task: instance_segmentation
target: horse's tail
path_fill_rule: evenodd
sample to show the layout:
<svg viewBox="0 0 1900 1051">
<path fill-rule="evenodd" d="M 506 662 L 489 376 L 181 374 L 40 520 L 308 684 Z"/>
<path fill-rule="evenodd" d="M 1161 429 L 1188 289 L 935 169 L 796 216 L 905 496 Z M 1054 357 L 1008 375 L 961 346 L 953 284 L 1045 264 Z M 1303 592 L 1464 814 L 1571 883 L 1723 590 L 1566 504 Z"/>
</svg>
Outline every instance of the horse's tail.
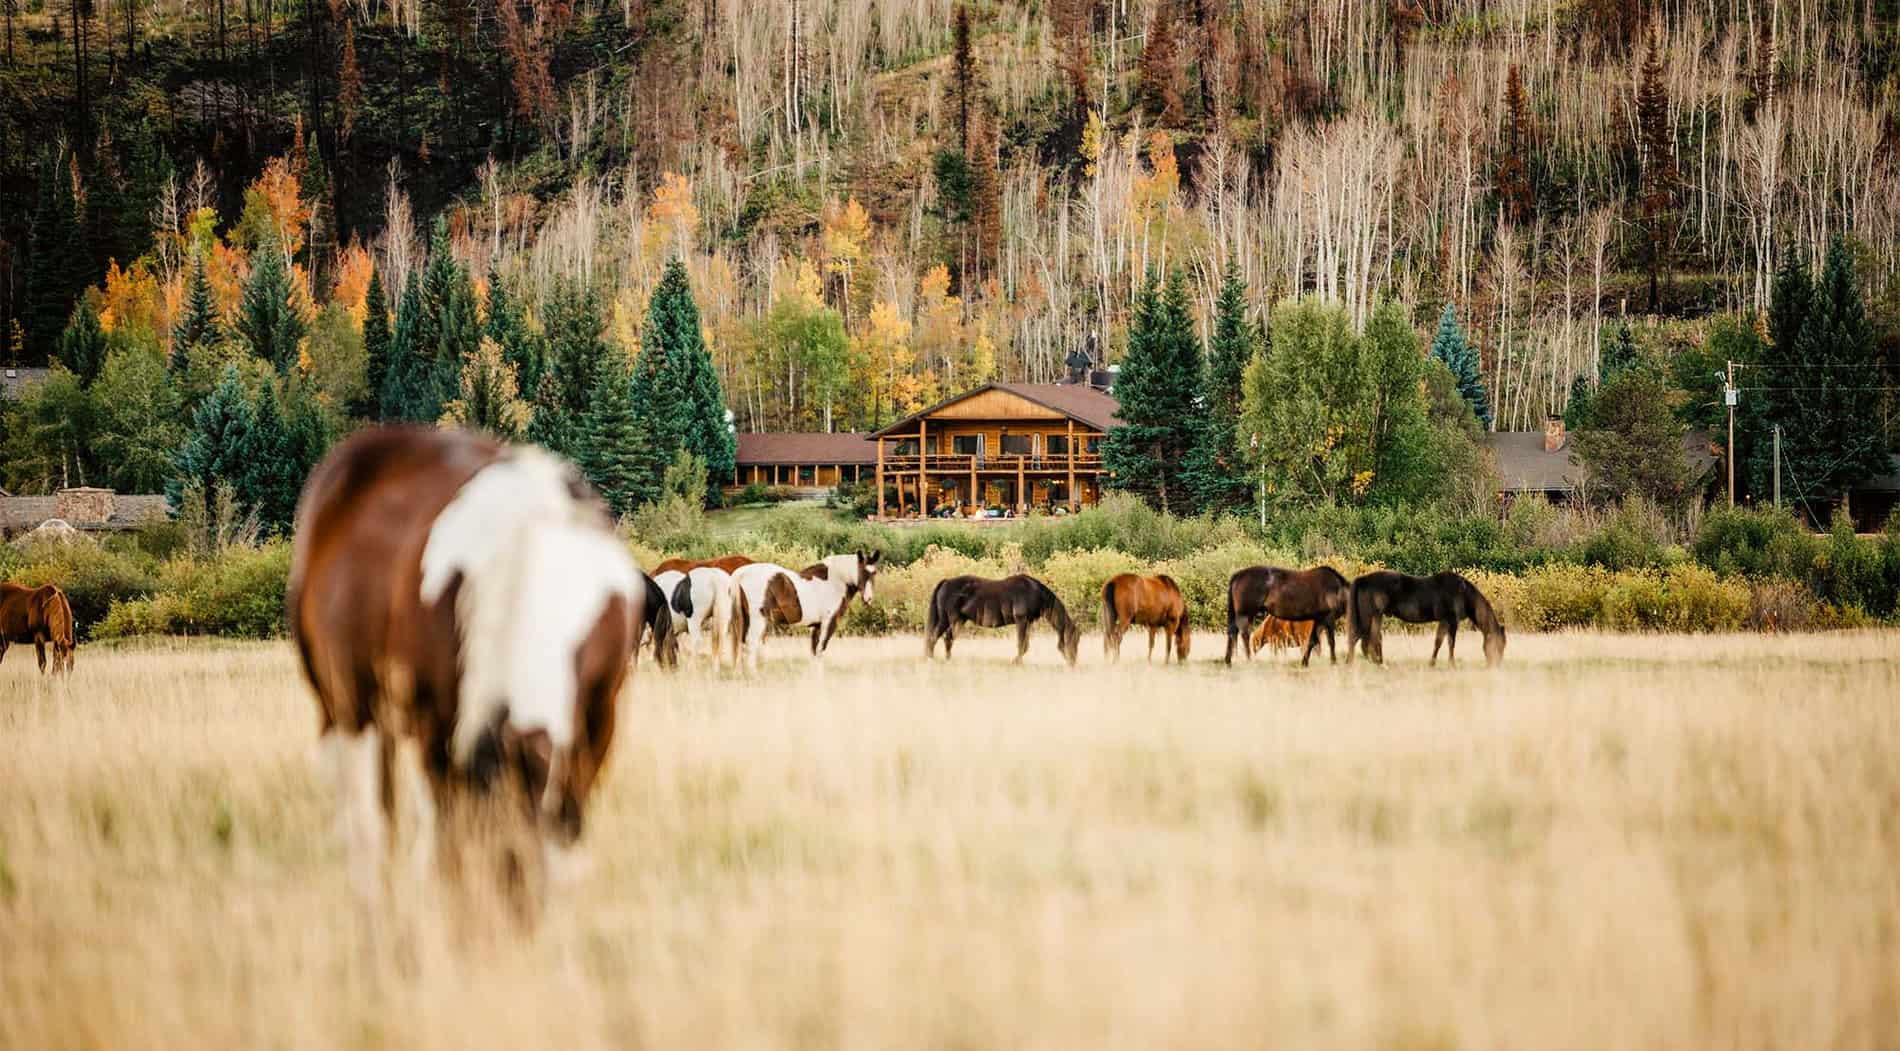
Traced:
<svg viewBox="0 0 1900 1051">
<path fill-rule="evenodd" d="M 1106 635 L 1112 635 L 1118 623 L 1118 617 L 1114 599 L 1116 578 L 1111 577 L 1102 587 L 1102 606 L 1103 624 Z"/>
<path fill-rule="evenodd" d="M 736 581 L 728 580 L 727 599 L 730 605 L 725 614 L 729 619 L 733 662 L 737 664 L 741 656 L 742 646 L 749 635 L 749 628 L 751 616 L 750 606 L 742 589 Z"/>
<path fill-rule="evenodd" d="M 1238 613 L 1236 597 L 1236 580 L 1239 574 L 1235 574 L 1230 580 L 1226 600 L 1227 645 L 1225 655 L 1223 659 L 1224 663 L 1231 665 L 1234 651 L 1237 642 L 1238 624 Z"/>
<path fill-rule="evenodd" d="M 938 582 L 932 590 L 927 610 L 926 653 L 927 660 L 933 653 L 936 639 L 944 627 L 944 614 L 941 608 L 941 598 L 948 579 Z"/>
<path fill-rule="evenodd" d="M 694 611 L 692 596 L 692 580 L 689 574 L 683 576 L 674 589 L 671 599 L 672 610 L 683 617 L 692 618 Z"/>
<path fill-rule="evenodd" d="M 1348 583 L 1346 639 L 1348 652 L 1347 663 L 1353 664 L 1356 644 L 1369 635 L 1367 625 L 1363 623 L 1359 600 L 1359 582 L 1357 577 Z"/>
<path fill-rule="evenodd" d="M 75 644 L 75 621 L 69 601 L 62 591 L 55 585 L 48 584 L 41 589 L 44 597 L 44 614 L 50 639 L 54 644 L 71 649 Z"/>
</svg>

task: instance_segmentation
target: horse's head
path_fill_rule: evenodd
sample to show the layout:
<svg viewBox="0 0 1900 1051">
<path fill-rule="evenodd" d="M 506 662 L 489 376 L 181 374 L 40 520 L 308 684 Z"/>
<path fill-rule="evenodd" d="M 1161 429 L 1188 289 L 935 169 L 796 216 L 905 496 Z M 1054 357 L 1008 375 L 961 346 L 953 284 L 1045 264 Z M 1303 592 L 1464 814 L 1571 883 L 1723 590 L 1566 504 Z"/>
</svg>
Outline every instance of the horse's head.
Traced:
<svg viewBox="0 0 1900 1051">
<path fill-rule="evenodd" d="M 1498 623 L 1493 630 L 1486 633 L 1484 640 L 1484 650 L 1487 666 L 1495 666 L 1501 662 L 1506 644 L 1506 633 L 1503 623 Z"/>
<path fill-rule="evenodd" d="M 874 584 L 881 559 L 881 552 L 877 551 L 865 552 L 860 550 L 857 554 L 857 580 L 864 601 L 868 604 L 874 603 Z"/>
</svg>

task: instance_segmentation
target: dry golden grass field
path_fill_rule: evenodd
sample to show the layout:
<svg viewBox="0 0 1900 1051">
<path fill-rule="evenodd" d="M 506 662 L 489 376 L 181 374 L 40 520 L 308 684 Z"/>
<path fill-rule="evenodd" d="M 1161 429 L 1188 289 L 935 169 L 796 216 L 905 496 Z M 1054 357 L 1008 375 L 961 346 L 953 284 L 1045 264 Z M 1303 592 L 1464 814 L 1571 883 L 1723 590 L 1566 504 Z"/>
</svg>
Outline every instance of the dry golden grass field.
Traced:
<svg viewBox="0 0 1900 1051">
<path fill-rule="evenodd" d="M 760 678 L 640 670 L 626 698 L 609 774 L 588 815 L 592 874 L 553 904 L 532 936 L 468 929 L 432 883 L 398 873 L 390 905 L 373 919 L 356 905 L 313 754 L 314 709 L 284 644 L 155 643 L 82 649 L 70 684 L 45 686 L 17 648 L 0 668 L 0 1048 L 1244 1048 L 1892 1048 L 1900 1045 L 1900 633 L 1792 637 L 1518 636 L 1502 668 L 1427 669 L 1428 635 L 1389 638 L 1390 667 L 1218 666 L 1218 639 L 1203 635 L 1188 667 L 1102 664 L 1099 635 L 1084 640 L 1082 667 L 1066 670 L 1039 629 L 1027 667 L 1010 667 L 1000 634 L 962 644 L 954 664 L 923 664 L 918 639 L 838 639 L 822 672 L 807 667 L 800 639 L 774 639 Z"/>
</svg>

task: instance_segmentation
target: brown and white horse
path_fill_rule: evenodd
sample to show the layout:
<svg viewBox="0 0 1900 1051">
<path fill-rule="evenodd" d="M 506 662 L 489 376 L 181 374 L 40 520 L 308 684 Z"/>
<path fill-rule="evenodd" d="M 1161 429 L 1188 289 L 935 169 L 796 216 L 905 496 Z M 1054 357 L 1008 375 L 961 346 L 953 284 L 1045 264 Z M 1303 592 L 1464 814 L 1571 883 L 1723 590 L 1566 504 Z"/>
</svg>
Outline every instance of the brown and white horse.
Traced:
<svg viewBox="0 0 1900 1051">
<path fill-rule="evenodd" d="M 752 563 L 732 572 L 733 585 L 739 590 L 738 601 L 745 605 L 745 647 L 749 668 L 757 670 L 764 636 L 769 626 L 811 627 L 811 658 L 820 659 L 852 599 L 861 593 L 865 603 L 873 603 L 875 580 L 881 558 L 881 552 L 861 552 L 830 556 L 798 573 L 772 563 Z"/>
<path fill-rule="evenodd" d="M 754 564 L 750 557 L 740 554 L 733 554 L 705 560 L 692 560 L 680 558 L 672 558 L 662 561 L 653 571 L 654 576 L 676 571 L 684 573 L 699 568 L 715 568 L 730 574 L 747 565 Z"/>
<path fill-rule="evenodd" d="M 9 644 L 34 644 L 41 674 L 48 672 L 47 644 L 53 647 L 52 671 L 55 675 L 72 672 L 76 645 L 74 617 L 65 595 L 56 585 L 48 584 L 35 589 L 9 583 L 0 583 L 0 660 L 4 660 Z"/>
<path fill-rule="evenodd" d="M 509 855 L 504 868 L 519 875 L 560 860 L 581 835 L 585 802 L 605 760 L 614 730 L 615 705 L 643 619 L 646 588 L 603 507 L 568 463 L 533 447 L 509 447 L 464 431 L 381 427 L 344 440 L 311 474 L 300 500 L 287 597 L 290 631 L 318 700 L 321 751 L 339 788 L 358 890 L 376 899 L 397 786 L 418 818 L 417 861 L 430 857 L 436 823 L 455 814 L 476 814 L 539 838 L 540 857 Z M 410 775 L 400 786 L 391 780 L 404 760 L 420 765 L 427 791 Z"/>
</svg>

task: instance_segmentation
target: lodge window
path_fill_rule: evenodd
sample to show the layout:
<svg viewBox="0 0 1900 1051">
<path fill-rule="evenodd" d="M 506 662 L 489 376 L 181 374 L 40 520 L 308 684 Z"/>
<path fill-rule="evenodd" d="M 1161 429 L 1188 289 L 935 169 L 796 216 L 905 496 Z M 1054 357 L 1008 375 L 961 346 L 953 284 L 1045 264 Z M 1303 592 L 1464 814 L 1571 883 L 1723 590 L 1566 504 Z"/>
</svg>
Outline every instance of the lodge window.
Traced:
<svg viewBox="0 0 1900 1051">
<path fill-rule="evenodd" d="M 1052 435 L 1045 438 L 1045 452 L 1052 456 L 1066 456 L 1069 451 L 1069 438 L 1065 435 Z"/>
<path fill-rule="evenodd" d="M 1029 435 L 1004 435 L 1001 439 L 1001 452 L 1006 455 L 1030 456 L 1033 452 L 1033 438 Z"/>
<path fill-rule="evenodd" d="M 1102 440 L 1100 436 L 1093 436 L 1086 439 L 1085 450 L 1087 454 L 1094 455 L 1099 454 L 1100 448 L 1100 444 Z"/>
<path fill-rule="evenodd" d="M 913 456 L 918 454 L 919 443 L 915 438 L 896 441 L 892 447 L 893 456 Z"/>
<path fill-rule="evenodd" d="M 978 456 L 982 455 L 982 435 L 958 435 L 953 437 L 953 450 L 956 455 Z"/>
</svg>

